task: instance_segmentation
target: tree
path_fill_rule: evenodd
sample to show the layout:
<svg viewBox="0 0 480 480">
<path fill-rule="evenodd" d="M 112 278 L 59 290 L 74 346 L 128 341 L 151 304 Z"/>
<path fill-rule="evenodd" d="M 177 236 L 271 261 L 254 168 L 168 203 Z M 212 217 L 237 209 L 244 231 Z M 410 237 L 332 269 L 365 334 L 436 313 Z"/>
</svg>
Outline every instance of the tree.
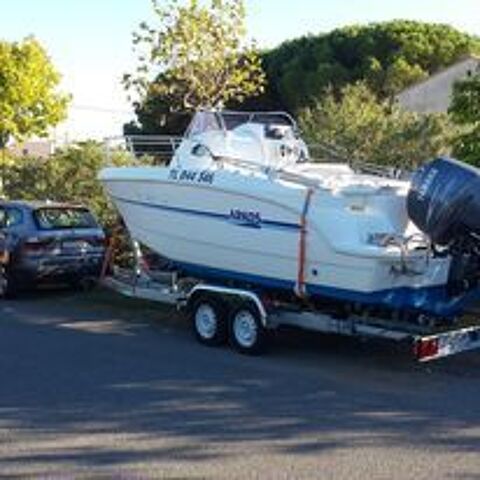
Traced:
<svg viewBox="0 0 480 480">
<path fill-rule="evenodd" d="M 344 87 L 338 95 L 331 88 L 321 101 L 316 102 L 314 106 L 303 110 L 300 115 L 299 122 L 308 142 L 332 148 L 340 156 L 351 161 L 357 161 L 376 164 L 393 166 L 404 169 L 414 168 L 423 162 L 447 150 L 450 136 L 450 126 L 446 115 L 421 115 L 404 111 L 387 100 L 379 100 L 364 82 Z M 321 153 L 326 150 L 322 146 Z"/>
<path fill-rule="evenodd" d="M 334 30 L 329 33 L 316 36 L 308 36 L 286 42 L 263 55 L 263 63 L 267 78 L 267 94 L 276 98 L 278 107 L 283 108 L 295 113 L 319 100 L 328 86 L 334 86 L 337 92 L 346 85 L 361 81 L 365 81 L 370 89 L 381 98 L 389 98 L 410 85 L 431 75 L 440 69 L 450 65 L 466 54 L 480 52 L 480 43 L 479 39 L 459 31 L 448 25 L 434 24 L 403 20 L 389 22 L 350 26 Z"/>
<path fill-rule="evenodd" d="M 57 92 L 60 77 L 41 45 L 34 38 L 30 37 L 20 42 L 0 42 L 0 150 L 5 147 L 10 138 L 21 140 L 30 135 L 45 136 L 49 127 L 57 124 L 65 118 L 69 97 Z"/>
<path fill-rule="evenodd" d="M 64 202 L 77 202 L 89 206 L 105 226 L 111 226 L 116 219 L 116 215 L 105 195 L 101 184 L 97 178 L 99 172 L 105 165 L 122 166 L 131 165 L 132 157 L 121 150 L 113 151 L 107 162 L 104 146 L 98 142 L 88 141 L 60 149 L 47 159 L 41 159 L 29 156 L 18 158 L 4 156 L 1 167 L 3 171 L 3 193 L 7 199 L 48 200 Z"/>
<path fill-rule="evenodd" d="M 166 135 L 180 135 L 184 133 L 191 119 L 191 112 L 172 111 L 173 109 L 164 96 L 150 91 L 143 100 L 142 102 L 136 102 L 134 106 L 136 120 L 124 125 L 124 135 L 141 135 L 143 134 L 152 135 L 160 133 Z"/>
<path fill-rule="evenodd" d="M 278 47 L 260 54 L 267 81 L 265 91 L 255 97 L 242 99 L 242 103 L 227 102 L 228 106 L 257 110 L 286 110 L 295 115 L 300 111 L 320 101 L 331 86 L 337 95 L 343 87 L 360 81 L 365 82 L 375 95 L 382 99 L 391 99 L 404 88 L 459 60 L 464 55 L 480 52 L 480 40 L 446 25 L 401 20 L 396 21 L 353 26 L 337 29 L 325 34 L 306 36 L 285 42 Z M 167 96 L 149 92 L 147 100 L 138 105 L 138 121 L 141 131 L 152 133 L 161 130 L 170 133 L 177 128 L 177 124 L 168 119 L 165 114 L 172 100 Z"/>
<path fill-rule="evenodd" d="M 124 77 L 124 85 L 129 90 L 135 90 L 139 97 L 138 107 L 143 104 L 148 111 L 149 101 L 153 98 L 160 99 L 158 112 L 158 124 L 165 123 L 165 116 L 172 112 L 185 111 L 192 111 L 201 107 L 214 107 L 221 106 L 232 100 L 241 100 L 261 92 L 264 85 L 264 77 L 259 58 L 253 45 L 248 45 L 245 41 L 245 12 L 243 0 L 211 0 L 209 5 L 200 4 L 197 0 L 187 0 L 185 4 L 175 0 L 153 1 L 153 6 L 159 25 L 155 27 L 142 23 L 138 32 L 134 33 L 133 41 L 138 53 L 139 64 L 135 73 Z"/>
<path fill-rule="evenodd" d="M 460 133 L 454 138 L 454 154 L 462 160 L 480 167 L 480 73 L 479 73 L 464 80 L 457 82 L 454 86 L 452 102 L 449 111 L 453 121 L 460 127 Z"/>
</svg>

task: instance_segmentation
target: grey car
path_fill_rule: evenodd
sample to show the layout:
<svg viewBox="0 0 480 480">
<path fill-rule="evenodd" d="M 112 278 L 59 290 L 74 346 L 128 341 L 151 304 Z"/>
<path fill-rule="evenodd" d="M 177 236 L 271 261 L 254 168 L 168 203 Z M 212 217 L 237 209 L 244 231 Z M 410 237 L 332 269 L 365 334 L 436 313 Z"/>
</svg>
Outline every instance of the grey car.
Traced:
<svg viewBox="0 0 480 480">
<path fill-rule="evenodd" d="M 12 295 L 22 288 L 27 288 L 49 282 L 67 282 L 73 285 L 79 285 L 97 278 L 100 274 L 105 254 L 105 234 L 92 213 L 83 206 L 69 204 L 44 202 L 10 201 L 0 201 L 0 234 L 2 238 L 3 249 L 6 253 L 2 274 L 5 293 Z"/>
</svg>

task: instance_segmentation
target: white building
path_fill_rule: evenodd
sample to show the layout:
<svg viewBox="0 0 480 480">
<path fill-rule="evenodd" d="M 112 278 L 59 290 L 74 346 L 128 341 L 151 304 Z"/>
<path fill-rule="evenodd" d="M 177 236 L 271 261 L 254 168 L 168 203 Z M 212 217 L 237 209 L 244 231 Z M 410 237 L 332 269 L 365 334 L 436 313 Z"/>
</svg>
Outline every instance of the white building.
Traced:
<svg viewBox="0 0 480 480">
<path fill-rule="evenodd" d="M 442 113 L 447 111 L 451 103 L 453 88 L 455 82 L 476 74 L 480 72 L 480 58 L 473 56 L 468 56 L 463 58 L 454 64 L 434 74 L 427 79 L 411 86 L 396 96 L 398 102 L 404 109 L 420 113 Z"/>
<path fill-rule="evenodd" d="M 13 143 L 8 146 L 8 150 L 15 156 L 22 156 L 26 155 L 35 157 L 40 158 L 47 158 L 54 153 L 55 149 L 55 144 L 53 140 L 47 139 L 31 139 L 26 141 L 18 143 Z"/>
</svg>

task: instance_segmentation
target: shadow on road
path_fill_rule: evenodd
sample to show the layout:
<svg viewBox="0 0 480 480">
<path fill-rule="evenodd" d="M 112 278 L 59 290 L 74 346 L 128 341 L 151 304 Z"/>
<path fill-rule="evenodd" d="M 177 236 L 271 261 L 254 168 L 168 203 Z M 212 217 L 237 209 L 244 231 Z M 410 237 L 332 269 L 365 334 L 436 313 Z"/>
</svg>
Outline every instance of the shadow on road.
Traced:
<svg viewBox="0 0 480 480">
<path fill-rule="evenodd" d="M 53 303 L 33 295 L 22 301 L 0 304 L 0 472 L 21 464 L 18 476 L 22 477 L 37 465 L 113 466 L 146 462 L 200 462 L 227 458 L 253 446 L 276 453 L 301 456 L 351 448 L 424 447 L 440 451 L 475 452 L 480 448 L 480 367 L 479 354 L 472 354 L 428 367 L 419 367 L 410 362 L 403 353 L 383 344 L 369 343 L 295 332 L 283 332 L 277 337 L 270 355 L 260 358 L 241 357 L 227 349 L 209 349 L 196 344 L 191 337 L 185 321 L 172 322 L 173 311 L 144 312 L 140 304 L 117 304 L 114 309 L 93 307 L 89 297 L 83 300 L 69 293 L 59 293 Z M 7 432 L 15 432 L 14 443 Z M 154 322 L 155 313 L 161 321 Z"/>
</svg>

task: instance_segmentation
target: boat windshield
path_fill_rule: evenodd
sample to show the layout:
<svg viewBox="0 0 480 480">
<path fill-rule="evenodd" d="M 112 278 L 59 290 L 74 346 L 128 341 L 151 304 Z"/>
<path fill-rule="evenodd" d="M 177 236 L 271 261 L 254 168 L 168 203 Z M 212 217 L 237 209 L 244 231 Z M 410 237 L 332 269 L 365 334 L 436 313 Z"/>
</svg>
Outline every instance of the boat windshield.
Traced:
<svg viewBox="0 0 480 480">
<path fill-rule="evenodd" d="M 230 131 L 242 125 L 250 123 L 265 125 L 274 125 L 289 126 L 296 130 L 296 123 L 287 113 L 281 112 L 238 112 L 224 111 L 220 112 L 204 111 L 200 111 L 195 114 L 190 125 L 187 130 L 186 135 L 188 137 L 194 136 L 209 131 Z"/>
</svg>

